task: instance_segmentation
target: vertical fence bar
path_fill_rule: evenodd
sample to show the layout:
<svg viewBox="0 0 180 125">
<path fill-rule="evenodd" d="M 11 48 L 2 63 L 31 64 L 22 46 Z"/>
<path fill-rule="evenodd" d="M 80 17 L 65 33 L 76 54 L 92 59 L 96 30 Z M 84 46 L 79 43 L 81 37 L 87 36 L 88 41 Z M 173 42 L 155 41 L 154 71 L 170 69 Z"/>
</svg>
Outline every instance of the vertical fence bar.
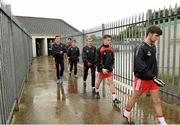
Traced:
<svg viewBox="0 0 180 125">
<path fill-rule="evenodd" d="M 121 18 L 120 26 L 121 24 L 120 35 L 121 40 L 120 49 L 120 81 L 123 82 L 122 80 L 123 72 L 123 67 L 122 69 L 123 65 L 122 67 L 123 63 L 123 53 L 122 49 L 123 37 L 123 21 Z"/>
<path fill-rule="evenodd" d="M 117 64 L 116 66 L 118 58 L 117 55 L 117 21 L 115 21 L 115 34 L 114 32 L 115 36 L 114 51 L 114 55 L 115 59 L 114 64 L 114 74 L 118 74 L 117 73 Z M 115 75 L 114 75 L 114 79 L 117 80 L 117 76 Z M 116 86 L 117 88 L 117 85 Z"/>
<path fill-rule="evenodd" d="M 163 37 L 162 35 L 163 39 L 162 37 L 163 40 L 161 40 L 162 44 L 162 49 L 161 47 L 162 51 L 162 55 L 161 58 L 162 56 L 161 63 L 159 66 L 163 66 L 161 67 L 162 71 L 161 76 L 163 77 L 161 77 L 164 82 L 164 74 L 165 76 L 164 72 L 165 64 L 164 65 L 165 56 L 164 58 L 165 54 L 165 32 L 166 34 L 165 29 L 165 19 L 163 19 L 162 26 Z M 165 9 L 164 7 L 163 13 L 163 17 L 165 17 Z"/>
<path fill-rule="evenodd" d="M 85 45 L 85 30 L 82 30 L 82 36 L 83 48 Z"/>
<path fill-rule="evenodd" d="M 131 60 L 132 60 L 131 67 L 131 80 L 134 80 L 133 79 L 133 75 L 135 74 L 133 74 L 134 60 L 134 48 L 132 45 L 131 49 L 132 49 L 131 57 L 132 55 Z M 131 33 L 133 44 L 134 46 L 134 42 L 136 42 L 134 39 L 134 24 L 133 26 L 134 20 L 134 16 L 132 16 L 131 20 L 132 28 L 131 32 L 133 33 Z M 131 88 L 133 86 L 133 82 L 131 81 Z"/>
<path fill-rule="evenodd" d="M 168 45 L 167 50 L 168 48 L 167 53 L 167 77 L 166 81 L 165 92 L 168 92 L 169 90 L 168 91 L 169 87 L 169 83 L 170 69 L 170 49 L 171 43 L 170 45 L 171 41 L 170 42 L 171 34 L 171 19 L 172 18 L 168 17 L 168 34 L 167 43 L 168 41 L 167 45 L 168 43 L 167 47 Z M 169 7 L 168 16 L 172 15 L 171 14 L 171 6 Z"/>
<path fill-rule="evenodd" d="M 125 35 L 126 39 L 125 40 L 125 45 L 124 43 L 125 47 L 125 54 L 124 52 L 126 62 L 125 65 L 125 71 L 124 69 L 125 73 L 125 77 L 124 75 L 125 81 L 126 86 L 128 81 L 127 80 L 127 65 L 129 60 L 127 60 L 127 49 L 128 35 L 128 27 L 129 29 L 128 24 L 128 18 L 126 18 L 125 21 L 126 21 L 125 24 L 126 25 L 125 30 Z"/>
<path fill-rule="evenodd" d="M 180 97 L 180 65 L 179 67 L 179 73 L 178 77 L 179 75 L 178 80 L 179 80 L 178 85 L 178 97 Z M 177 98 L 177 104 L 180 104 L 180 99 Z M 180 48 L 179 50 L 179 65 L 180 63 Z M 180 46 L 180 45 L 179 44 L 179 46 Z"/>
<path fill-rule="evenodd" d="M 130 73 L 131 75 L 130 66 L 132 62 L 130 55 L 131 55 L 131 49 L 132 41 L 131 32 L 132 34 L 131 29 L 132 25 L 131 24 L 131 17 L 129 17 L 129 22 L 128 20 L 129 26 L 129 31 L 128 35 L 129 33 L 128 38 L 129 38 L 128 47 L 128 61 L 129 59 L 128 68 L 128 79 L 132 78 L 131 77 L 131 76 Z M 128 86 L 130 86 L 130 80 L 128 80 Z"/>
<path fill-rule="evenodd" d="M 145 27 L 144 29 L 145 25 L 145 24 L 144 20 L 145 22 L 144 17 L 144 13 L 142 13 L 142 29 L 141 27 L 142 32 L 141 41 L 144 41 L 145 31 Z"/>
<path fill-rule="evenodd" d="M 121 82 L 125 83 L 125 78 L 124 80 L 125 72 L 125 66 L 124 66 L 126 62 L 124 54 L 125 46 L 124 48 L 125 40 L 125 36 L 126 38 L 125 34 L 126 36 L 125 31 L 126 33 L 125 29 L 126 31 L 125 26 L 125 17 L 123 20 L 123 36 L 122 49 L 122 55 L 123 59 L 122 60 L 122 69 L 123 67 L 122 75 L 122 79 L 123 81 Z"/>
<path fill-rule="evenodd" d="M 174 28 L 173 41 L 174 39 L 173 44 L 173 64 L 172 79 L 172 84 L 171 93 L 174 94 L 175 88 L 174 89 L 175 85 L 175 70 L 176 66 L 175 68 L 176 64 L 176 42 L 177 36 L 176 38 L 177 34 L 176 35 L 177 27 L 177 17 L 175 16 L 174 19 Z M 177 3 L 175 6 L 175 14 L 176 16 L 177 12 Z"/>
<path fill-rule="evenodd" d="M 121 43 L 121 34 L 120 36 L 121 31 L 120 28 L 121 24 L 121 20 L 119 20 L 118 23 L 118 28 L 117 32 L 118 38 L 118 57 L 119 57 L 117 62 L 118 62 L 120 63 L 116 65 L 118 65 L 117 74 L 118 75 L 120 75 L 121 67 L 120 58 L 121 60 L 121 51 L 120 47 Z M 120 77 L 118 76 L 117 75 L 117 80 L 120 81 Z"/>
<path fill-rule="evenodd" d="M 160 72 L 160 40 L 158 40 L 157 43 L 157 52 L 156 50 L 157 54 L 157 64 L 159 68 L 158 68 Z M 160 8 L 158 11 L 158 18 L 160 19 Z M 160 21 L 159 19 L 157 22 L 157 25 L 160 25 Z"/>
</svg>

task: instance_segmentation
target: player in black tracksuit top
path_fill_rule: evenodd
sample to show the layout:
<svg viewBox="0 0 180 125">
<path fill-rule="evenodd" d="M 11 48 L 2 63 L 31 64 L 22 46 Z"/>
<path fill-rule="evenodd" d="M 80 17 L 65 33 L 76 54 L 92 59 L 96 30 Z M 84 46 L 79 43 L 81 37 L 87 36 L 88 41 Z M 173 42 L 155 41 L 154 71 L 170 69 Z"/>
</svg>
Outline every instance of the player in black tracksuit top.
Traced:
<svg viewBox="0 0 180 125">
<path fill-rule="evenodd" d="M 97 64 L 97 71 L 101 74 L 102 78 L 107 78 L 107 77 L 112 75 L 108 75 L 108 76 L 103 74 L 102 71 L 103 68 L 108 70 L 106 71 L 109 73 L 111 73 L 113 71 L 114 63 L 115 57 L 114 59 L 114 54 L 113 49 L 109 46 L 111 45 L 105 45 L 103 44 L 99 49 L 98 47 L 96 59 L 97 61 L 96 66 Z"/>
<path fill-rule="evenodd" d="M 103 79 L 107 78 L 108 80 L 108 84 L 110 88 L 112 95 L 112 100 L 114 104 L 120 103 L 120 102 L 117 98 L 116 91 L 113 81 L 113 76 L 114 60 L 115 60 L 114 56 L 114 52 L 112 47 L 111 46 L 112 36 L 108 35 L 104 35 L 103 38 L 103 45 L 101 47 L 97 49 L 96 60 L 97 70 L 99 74 L 99 76 L 97 80 L 96 81 L 96 95 L 95 95 L 97 99 L 100 99 L 99 89 L 100 83 L 101 83 Z"/>
<path fill-rule="evenodd" d="M 155 45 L 151 46 L 149 46 L 146 42 L 142 42 L 142 43 L 136 46 L 134 50 L 134 73 L 135 77 L 139 78 L 143 80 L 153 80 L 153 78 L 157 77 L 158 73 L 157 63 L 156 56 L 156 49 Z"/>
<path fill-rule="evenodd" d="M 87 46 L 83 47 L 82 54 L 82 58 L 84 65 L 84 76 L 83 74 L 84 87 L 86 87 L 86 81 L 88 74 L 89 67 L 91 70 L 91 84 L 93 92 L 95 92 L 95 74 L 96 68 L 95 64 L 96 48 L 97 47 L 93 46 L 93 41 L 91 37 L 89 35 L 86 39 L 86 45 Z"/>
<path fill-rule="evenodd" d="M 144 38 L 144 42 L 141 43 L 137 46 L 136 47 L 134 53 L 134 73 L 135 77 L 134 84 L 134 88 L 132 96 L 128 101 L 125 108 L 123 115 L 126 118 L 127 122 L 131 124 L 132 123 L 131 118 L 131 111 L 133 107 L 143 93 L 147 93 L 148 92 L 150 93 L 154 108 L 156 112 L 158 122 L 162 125 L 163 123 L 163 125 L 167 124 L 163 115 L 160 98 L 159 93 L 159 88 L 155 81 L 158 74 L 157 62 L 156 57 L 156 48 L 155 43 L 156 41 L 159 42 L 158 40 L 160 39 L 160 35 L 162 35 L 162 31 L 159 26 L 153 25 L 149 27 L 148 27 L 146 31 L 146 35 Z M 148 105 L 147 108 L 149 108 Z"/>
<path fill-rule="evenodd" d="M 68 53 L 67 54 L 69 58 L 70 66 L 70 76 L 73 69 L 73 65 L 74 67 L 74 74 L 77 79 L 77 64 L 79 61 L 80 52 L 78 47 L 76 45 L 76 40 L 73 40 L 72 43 L 71 47 L 68 49 Z"/>
<path fill-rule="evenodd" d="M 60 42 L 60 38 L 61 37 L 57 36 L 56 35 L 55 42 L 52 46 L 52 52 L 54 59 L 55 57 L 56 70 L 56 74 L 58 81 L 57 83 L 63 83 L 63 79 L 64 65 L 64 53 L 66 53 L 66 46 Z"/>
</svg>

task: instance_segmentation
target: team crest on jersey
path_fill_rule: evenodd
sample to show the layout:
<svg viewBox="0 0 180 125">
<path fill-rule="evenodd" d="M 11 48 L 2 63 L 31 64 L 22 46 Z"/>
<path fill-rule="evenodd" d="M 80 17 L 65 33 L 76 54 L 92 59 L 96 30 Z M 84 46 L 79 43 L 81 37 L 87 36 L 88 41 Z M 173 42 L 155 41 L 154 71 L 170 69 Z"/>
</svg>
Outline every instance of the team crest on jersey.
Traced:
<svg viewBox="0 0 180 125">
<path fill-rule="evenodd" d="M 89 53 L 89 50 L 86 50 L 87 53 Z"/>
<path fill-rule="evenodd" d="M 147 54 L 149 56 L 151 56 L 151 52 L 149 50 Z"/>
</svg>

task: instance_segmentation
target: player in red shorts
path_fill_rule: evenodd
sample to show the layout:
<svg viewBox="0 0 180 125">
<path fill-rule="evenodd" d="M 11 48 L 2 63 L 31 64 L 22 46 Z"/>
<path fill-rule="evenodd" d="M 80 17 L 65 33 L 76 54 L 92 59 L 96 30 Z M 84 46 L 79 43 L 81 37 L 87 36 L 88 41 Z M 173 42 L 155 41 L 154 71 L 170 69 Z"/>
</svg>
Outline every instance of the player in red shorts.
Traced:
<svg viewBox="0 0 180 125">
<path fill-rule="evenodd" d="M 113 103 L 120 103 L 120 102 L 117 98 L 115 90 L 115 87 L 113 83 L 113 75 L 114 59 L 114 54 L 113 49 L 110 45 L 112 37 L 109 35 L 104 35 L 103 38 L 103 45 L 99 48 L 98 48 L 96 56 L 96 60 L 97 70 L 99 75 L 97 80 L 96 81 L 96 98 L 99 99 L 100 99 L 99 88 L 101 81 L 105 78 L 109 79 L 108 80 L 108 83 L 110 87 L 110 89 L 112 93 L 112 97 Z"/>
<path fill-rule="evenodd" d="M 135 77 L 134 84 L 134 90 L 132 96 L 129 100 L 125 108 L 123 115 L 126 119 L 128 123 L 132 123 L 130 116 L 130 112 L 134 105 L 142 94 L 145 93 L 150 93 L 157 116 L 157 119 L 160 124 L 166 124 L 163 114 L 161 104 L 159 93 L 159 89 L 154 80 L 157 77 L 158 73 L 157 63 L 156 56 L 156 49 L 155 42 L 159 39 L 161 34 L 162 34 L 162 30 L 157 26 L 155 26 L 153 25 L 148 28 L 146 32 L 146 36 L 143 42 L 136 46 L 134 53 L 134 73 Z"/>
</svg>

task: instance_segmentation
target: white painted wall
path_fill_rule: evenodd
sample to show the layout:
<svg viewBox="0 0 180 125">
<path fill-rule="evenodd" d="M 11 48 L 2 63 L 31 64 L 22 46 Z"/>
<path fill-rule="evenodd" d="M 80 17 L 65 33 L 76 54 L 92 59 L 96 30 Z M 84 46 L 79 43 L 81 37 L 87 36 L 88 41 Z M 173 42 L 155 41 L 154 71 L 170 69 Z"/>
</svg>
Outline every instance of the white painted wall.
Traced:
<svg viewBox="0 0 180 125">
<path fill-rule="evenodd" d="M 32 49 L 33 53 L 33 57 L 34 57 L 38 56 L 36 54 L 36 38 L 40 38 L 44 40 L 42 41 L 43 43 L 43 49 L 42 47 L 43 52 L 43 56 L 48 56 L 48 46 L 47 39 L 49 38 L 53 38 L 56 36 L 49 36 L 51 35 L 47 36 L 42 36 L 34 35 L 36 36 L 32 36 L 32 47 L 33 51 Z"/>
<path fill-rule="evenodd" d="M 37 38 L 33 37 L 32 38 L 32 47 L 33 57 L 34 57 L 38 56 L 36 54 L 36 43 L 35 39 Z"/>
</svg>

